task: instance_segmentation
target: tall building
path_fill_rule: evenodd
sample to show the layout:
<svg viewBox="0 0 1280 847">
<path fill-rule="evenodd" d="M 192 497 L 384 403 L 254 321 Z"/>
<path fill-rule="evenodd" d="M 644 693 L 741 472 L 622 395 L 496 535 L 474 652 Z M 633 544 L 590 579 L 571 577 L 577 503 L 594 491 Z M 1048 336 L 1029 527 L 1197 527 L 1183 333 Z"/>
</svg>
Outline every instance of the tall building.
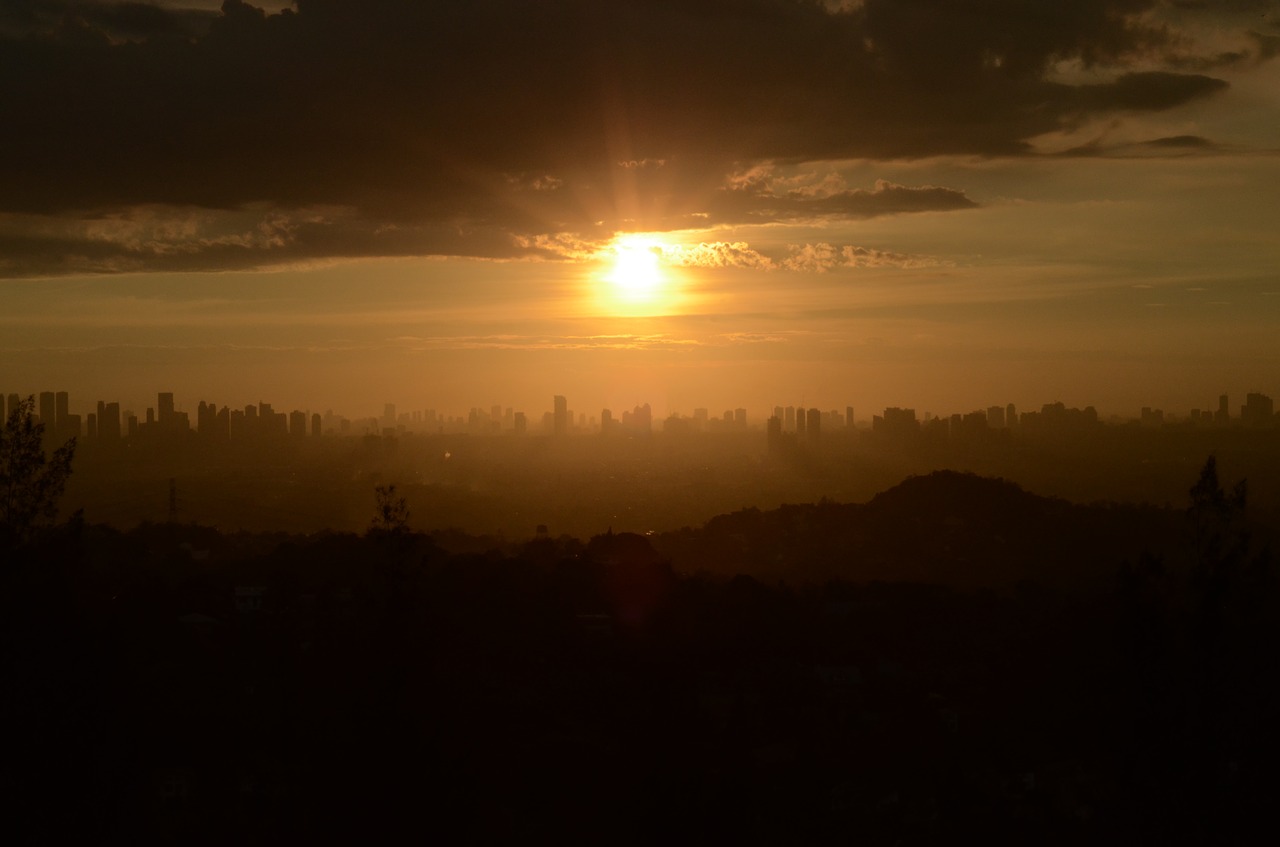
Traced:
<svg viewBox="0 0 1280 847">
<path fill-rule="evenodd" d="M 795 433 L 799 436 L 805 435 L 806 431 L 806 411 L 803 406 L 795 408 Z M 788 407 L 788 415 L 792 410 Z"/>
<path fill-rule="evenodd" d="M 1274 406 L 1272 398 L 1260 393 L 1248 393 L 1246 399 L 1246 403 L 1241 409 L 1241 421 L 1243 425 L 1250 427 L 1271 427 L 1274 422 Z"/>
<path fill-rule="evenodd" d="M 161 429 L 166 431 L 175 427 L 174 412 L 174 396 L 172 392 L 159 392 L 158 397 L 157 409 L 158 411 L 158 422 Z"/>
<path fill-rule="evenodd" d="M 197 433 L 203 438 L 208 439 L 213 436 L 214 424 L 216 417 L 216 407 L 202 400 L 199 403 L 197 410 Z"/>
<path fill-rule="evenodd" d="M 298 439 L 305 438 L 307 427 L 307 414 L 303 411 L 295 410 L 290 413 L 289 420 L 289 433 L 293 438 Z"/>
<path fill-rule="evenodd" d="M 884 410 L 883 416 L 873 416 L 873 431 L 881 432 L 893 436 L 904 436 L 919 430 L 919 423 L 914 409 L 907 409 L 896 407 L 889 407 Z"/>
<path fill-rule="evenodd" d="M 602 410 L 600 421 L 601 421 L 600 432 L 607 435 L 613 427 L 613 419 L 611 410 L 606 408 Z"/>
<path fill-rule="evenodd" d="M 747 411 L 743 408 L 738 408 L 734 410 L 734 428 L 741 430 L 745 430 L 747 427 Z"/>
<path fill-rule="evenodd" d="M 768 419 L 766 426 L 766 440 L 767 448 L 770 453 L 776 453 L 780 451 L 782 447 L 782 426 L 783 420 L 781 415 L 775 414 Z M 774 411 L 781 411 L 780 407 Z"/>
<path fill-rule="evenodd" d="M 67 391 L 60 391 L 55 394 L 55 427 L 58 432 L 60 437 L 67 437 L 80 434 L 71 432 L 68 421 L 69 417 L 69 396 Z"/>
<path fill-rule="evenodd" d="M 1229 399 L 1228 395 L 1224 394 L 1219 396 L 1219 407 L 1215 416 L 1215 423 L 1219 425 L 1225 425 L 1230 422 L 1229 405 Z"/>
<path fill-rule="evenodd" d="M 621 424 L 624 431 L 638 434 L 647 435 L 652 432 L 652 411 L 650 405 L 647 403 L 642 406 L 635 406 L 631 412 L 624 411 Z"/>
<path fill-rule="evenodd" d="M 40 422 L 44 425 L 46 435 L 52 435 L 56 429 L 55 394 L 48 391 L 39 393 L 39 416 Z"/>
<path fill-rule="evenodd" d="M 820 437 L 822 413 L 817 407 L 806 410 L 806 433 L 808 438 L 813 439 Z"/>
<path fill-rule="evenodd" d="M 553 434 L 557 436 L 564 436 L 568 430 L 568 418 L 567 401 L 565 397 L 561 395 L 554 395 L 553 400 Z"/>
<path fill-rule="evenodd" d="M 854 429 L 854 410 L 852 406 L 847 406 L 846 408 L 845 425 L 847 429 Z"/>
</svg>

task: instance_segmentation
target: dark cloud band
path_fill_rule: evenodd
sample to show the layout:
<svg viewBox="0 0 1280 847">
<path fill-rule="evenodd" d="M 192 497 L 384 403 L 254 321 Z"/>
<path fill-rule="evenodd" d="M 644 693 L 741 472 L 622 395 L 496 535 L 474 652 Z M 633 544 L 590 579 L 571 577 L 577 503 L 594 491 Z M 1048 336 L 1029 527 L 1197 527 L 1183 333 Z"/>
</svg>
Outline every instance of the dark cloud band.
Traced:
<svg viewBox="0 0 1280 847">
<path fill-rule="evenodd" d="M 1202 74 L 1135 69 L 1167 48 L 1174 36 L 1150 18 L 1157 0 L 1079 0 L 1062 4 L 995 0 L 875 0 L 837 4 L 795 0 L 487 0 L 458 4 L 403 0 L 304 0 L 278 14 L 230 0 L 215 14 L 193 4 L 26 0 L 5 5 L 0 27 L 0 107 L 8 128 L 0 137 L 0 213 L 84 218 L 143 205 L 179 209 L 343 209 L 340 221 L 325 224 L 334 243 L 373 253 L 388 231 L 489 233 L 481 239 L 458 236 L 456 252 L 518 252 L 513 236 L 681 225 L 696 220 L 726 223 L 967 208 L 974 203 L 956 190 L 897 186 L 808 197 L 725 187 L 725 176 L 751 162 L 949 154 L 1016 155 L 1028 152 L 1028 140 L 1098 113 L 1165 109 L 1220 91 L 1226 83 Z M 1053 79 L 1053 67 L 1064 60 L 1112 70 L 1110 82 L 1072 85 Z M 32 254 L 23 235 L 9 231 L 10 265 L 57 251 L 52 240 Z M 422 237 L 422 249 L 449 251 L 446 238 Z M 215 250 L 209 260 L 235 263 Z"/>
</svg>

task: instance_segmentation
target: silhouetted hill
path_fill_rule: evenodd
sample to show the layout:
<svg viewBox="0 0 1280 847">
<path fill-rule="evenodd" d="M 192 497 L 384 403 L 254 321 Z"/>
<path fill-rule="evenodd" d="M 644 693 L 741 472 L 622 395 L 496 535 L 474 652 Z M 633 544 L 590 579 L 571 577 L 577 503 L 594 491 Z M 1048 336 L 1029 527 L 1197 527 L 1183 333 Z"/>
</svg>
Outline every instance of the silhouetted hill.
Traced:
<svg viewBox="0 0 1280 847">
<path fill-rule="evenodd" d="M 963 586 L 1000 586 L 1028 580 L 1058 587 L 1109 586 L 1119 564 L 1147 552 L 1159 554 L 1175 549 L 1182 540 L 1181 513 L 1167 508 L 1113 504 L 1078 505 L 1029 493 L 1012 482 L 951 471 L 913 477 L 861 504 L 786 505 L 771 511 L 748 509 L 716 517 L 699 529 L 685 529 L 656 537 L 656 546 L 680 571 L 737 574 L 799 582 L 824 579 L 918 581 Z"/>
<path fill-rule="evenodd" d="M 982 522 L 1028 516 L 1042 512 L 1052 505 L 1068 507 L 1067 502 L 1057 498 L 1047 498 L 1031 494 L 1015 483 L 999 478 L 992 478 L 949 470 L 941 470 L 925 475 L 908 477 L 904 481 L 872 498 L 867 505 L 871 510 L 912 511 L 924 518 L 957 518 Z"/>
</svg>

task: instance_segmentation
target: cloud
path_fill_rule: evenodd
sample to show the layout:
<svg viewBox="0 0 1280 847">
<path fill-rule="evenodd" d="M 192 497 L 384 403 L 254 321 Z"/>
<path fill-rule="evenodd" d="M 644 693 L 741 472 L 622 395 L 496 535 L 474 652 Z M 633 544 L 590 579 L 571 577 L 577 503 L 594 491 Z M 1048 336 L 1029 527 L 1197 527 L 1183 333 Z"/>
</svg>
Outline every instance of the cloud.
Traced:
<svg viewBox="0 0 1280 847">
<path fill-rule="evenodd" d="M 663 260 L 670 264 L 682 267 L 772 269 L 775 263 L 766 256 L 753 249 L 745 242 L 705 242 L 690 246 L 676 246 L 668 247 L 663 250 Z"/>
<path fill-rule="evenodd" d="M 948 264 L 932 257 L 919 256 L 846 245 L 840 250 L 844 267 L 856 268 L 860 267 L 875 268 L 887 267 L 910 268 L 937 267 Z"/>
<path fill-rule="evenodd" d="M 156 37 L 195 37 L 207 33 L 218 14 L 216 3 L 208 8 L 199 8 L 193 3 L 115 2 L 108 0 L 9 0 L 0 7 L 0 33 L 15 37 L 56 34 L 63 38 L 73 37 L 77 29 L 82 34 L 93 32 L 111 42 L 140 41 Z"/>
<path fill-rule="evenodd" d="M 789 246 L 789 255 L 779 262 L 777 266 L 787 270 L 820 273 L 841 269 L 868 268 L 917 268 L 942 266 L 946 263 L 932 257 L 916 256 L 851 245 L 837 246 L 822 242 Z"/>
<path fill-rule="evenodd" d="M 480 221 L 459 219 L 449 222 L 387 222 L 363 216 L 350 209 L 314 207 L 284 211 L 264 203 L 240 209 L 225 210 L 164 206 L 132 207 L 117 213 L 69 216 L 0 214 L 0 277 L 32 277 L 69 274 L 249 269 L 345 258 L 437 255 L 497 259 L 582 259 L 594 252 L 568 235 L 517 238 L 504 228 Z"/>
<path fill-rule="evenodd" d="M 1151 71 L 1125 74 L 1113 81 L 1103 84 L 1081 86 L 1074 92 L 1083 112 L 1119 110 L 1138 111 L 1155 111 L 1165 109 L 1219 92 L 1227 88 L 1227 82 L 1204 75 Z"/>
<path fill-rule="evenodd" d="M 781 263 L 785 269 L 820 273 L 839 267 L 842 262 L 842 254 L 837 248 L 825 243 L 794 245 L 791 248 L 791 255 Z"/>
<path fill-rule="evenodd" d="M 1140 141 L 1125 141 L 1109 142 L 1103 137 L 1096 138 L 1084 144 L 1073 147 L 1055 155 L 1070 157 L 1149 158 L 1154 156 L 1164 158 L 1211 154 L 1221 151 L 1224 147 L 1210 139 L 1197 135 L 1184 134 L 1173 136 L 1166 136 Z"/>
<path fill-rule="evenodd" d="M 258 261 L 353 254 L 542 255 L 536 239 L 560 232 L 591 240 L 615 230 L 953 210 L 975 205 L 960 191 L 939 187 L 878 186 L 874 189 L 756 184 L 751 175 L 768 163 L 949 154 L 1027 155 L 1030 139 L 1109 113 L 1159 111 L 1222 92 L 1226 83 L 1205 74 L 1223 51 L 1201 51 L 1156 14 L 1170 6 L 1157 0 L 1081 0 L 1033 5 L 1018 0 L 867 0 L 856 2 L 669 0 L 491 0 L 485 3 L 424 3 L 419 0 L 305 0 L 275 13 L 235 0 L 213 13 L 206 3 L 25 0 L 0 6 L 0 186 L 0 213 L 61 221 L 62 231 L 35 239 L 21 227 L 0 230 L 10 268 L 56 273 L 79 267 L 243 266 Z M 294 225 L 273 244 L 192 241 L 188 246 L 77 240 L 74 232 L 95 217 L 129 215 L 134 208 L 171 211 L 180 218 L 199 208 L 232 219 L 270 208 Z M 1094 80 L 1073 84 L 1054 78 L 1054 67 L 1071 60 L 1093 71 Z M 1256 62 L 1276 53 L 1274 36 L 1260 34 L 1242 47 Z M 1218 21 L 1213 5 L 1177 7 L 1178 21 Z M 319 221 L 306 218 L 312 209 L 341 210 Z M 1175 53 L 1182 65 L 1151 68 Z"/>
<path fill-rule="evenodd" d="M 1201 136 L 1191 135 L 1180 135 L 1157 138 L 1144 142 L 1149 146 L 1161 148 L 1186 149 L 1213 149 L 1216 145 L 1211 141 Z"/>
<path fill-rule="evenodd" d="M 942 266 L 944 262 L 932 257 L 905 254 L 860 246 L 819 243 L 788 246 L 786 255 L 771 256 L 757 250 L 744 242 L 704 242 L 696 245 L 672 246 L 663 249 L 663 261 L 676 266 L 718 269 L 737 268 L 770 271 L 782 269 L 794 271 L 821 273 L 839 269 L 868 268 L 917 268 Z"/>
<path fill-rule="evenodd" d="M 729 187 L 716 192 L 703 213 L 705 224 L 750 222 L 767 223 L 819 218 L 863 219 L 896 214 L 936 211 L 952 211 L 974 208 L 978 205 L 961 191 L 937 186 L 906 186 L 879 179 L 871 189 L 848 189 L 830 175 L 815 182 L 803 182 L 797 186 L 793 180 L 762 176 L 745 183 L 740 176 L 730 177 Z"/>
</svg>

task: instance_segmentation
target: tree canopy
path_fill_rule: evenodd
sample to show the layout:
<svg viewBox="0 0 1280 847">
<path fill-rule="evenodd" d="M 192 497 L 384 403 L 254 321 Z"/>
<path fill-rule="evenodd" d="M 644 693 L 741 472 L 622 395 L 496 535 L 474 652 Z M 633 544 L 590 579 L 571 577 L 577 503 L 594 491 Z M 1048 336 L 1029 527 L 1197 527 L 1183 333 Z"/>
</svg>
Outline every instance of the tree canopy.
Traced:
<svg viewBox="0 0 1280 847">
<path fill-rule="evenodd" d="M 76 442 L 73 436 L 47 456 L 44 447 L 45 424 L 36 420 L 34 413 L 35 397 L 30 395 L 11 410 L 0 432 L 0 548 L 15 546 L 28 541 L 37 529 L 53 521 L 57 514 L 57 505 L 70 475 Z"/>
</svg>

